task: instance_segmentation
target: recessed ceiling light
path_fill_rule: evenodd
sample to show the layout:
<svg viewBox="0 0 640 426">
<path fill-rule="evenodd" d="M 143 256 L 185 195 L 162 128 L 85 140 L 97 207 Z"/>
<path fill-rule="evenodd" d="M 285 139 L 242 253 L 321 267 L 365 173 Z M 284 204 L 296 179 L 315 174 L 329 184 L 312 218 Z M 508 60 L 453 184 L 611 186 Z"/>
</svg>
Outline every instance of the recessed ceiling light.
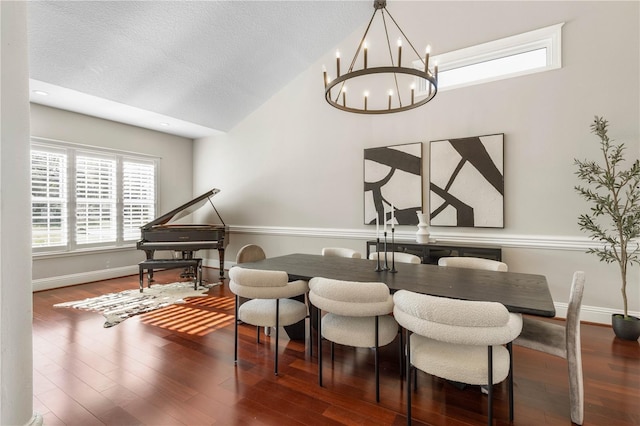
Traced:
<svg viewBox="0 0 640 426">
<path fill-rule="evenodd" d="M 48 92 L 40 90 L 33 90 L 33 93 L 39 95 L 44 96 L 48 96 L 49 94 Z"/>
<path fill-rule="evenodd" d="M 161 122 L 160 125 L 163 126 L 168 127 L 170 124 L 166 122 Z"/>
</svg>

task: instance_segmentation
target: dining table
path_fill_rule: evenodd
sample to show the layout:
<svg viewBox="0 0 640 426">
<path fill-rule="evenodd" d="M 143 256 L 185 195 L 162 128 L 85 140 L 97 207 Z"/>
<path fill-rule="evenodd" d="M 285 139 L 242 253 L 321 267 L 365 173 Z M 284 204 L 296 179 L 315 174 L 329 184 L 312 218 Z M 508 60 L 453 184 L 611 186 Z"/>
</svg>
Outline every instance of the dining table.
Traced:
<svg viewBox="0 0 640 426">
<path fill-rule="evenodd" d="M 291 280 L 308 280 L 318 277 L 347 281 L 364 282 L 384 282 L 392 293 L 402 289 L 429 295 L 466 300 L 500 302 L 511 312 L 546 317 L 555 317 L 555 309 L 546 278 L 542 275 L 516 272 L 502 272 L 463 268 L 446 267 L 429 264 L 413 264 L 396 262 L 391 254 L 383 261 L 295 253 L 241 264 L 241 268 L 285 271 Z"/>
</svg>

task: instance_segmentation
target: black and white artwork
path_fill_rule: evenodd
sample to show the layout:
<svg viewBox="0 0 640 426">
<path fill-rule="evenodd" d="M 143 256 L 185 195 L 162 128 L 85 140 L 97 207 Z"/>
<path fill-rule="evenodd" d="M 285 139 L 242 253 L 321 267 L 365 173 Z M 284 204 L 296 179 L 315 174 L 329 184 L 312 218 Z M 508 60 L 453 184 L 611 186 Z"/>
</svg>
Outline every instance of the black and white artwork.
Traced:
<svg viewBox="0 0 640 426">
<path fill-rule="evenodd" d="M 491 135 L 435 141 L 430 142 L 430 181 L 429 198 L 430 226 L 481 227 L 504 228 L 504 134 Z"/>
<path fill-rule="evenodd" d="M 364 151 L 364 224 L 376 224 L 376 217 L 380 226 L 386 224 L 405 225 L 418 225 L 418 220 L 416 212 L 422 210 L 422 143 L 414 143 L 366 149 Z"/>
</svg>

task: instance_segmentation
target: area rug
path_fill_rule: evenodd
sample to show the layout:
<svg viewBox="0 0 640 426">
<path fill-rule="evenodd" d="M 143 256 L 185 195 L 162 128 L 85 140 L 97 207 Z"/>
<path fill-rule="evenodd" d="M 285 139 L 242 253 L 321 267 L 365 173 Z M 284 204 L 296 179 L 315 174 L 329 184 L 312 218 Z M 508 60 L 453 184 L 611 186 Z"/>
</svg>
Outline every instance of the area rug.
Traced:
<svg viewBox="0 0 640 426">
<path fill-rule="evenodd" d="M 106 320 L 104 328 L 112 327 L 133 316 L 159 309 L 174 304 L 184 303 L 185 298 L 206 296 L 209 289 L 220 283 L 204 284 L 194 291 L 193 282 L 177 282 L 169 284 L 157 284 L 147 288 L 141 293 L 138 288 L 81 300 L 55 304 L 54 307 L 62 307 L 102 313 Z"/>
</svg>

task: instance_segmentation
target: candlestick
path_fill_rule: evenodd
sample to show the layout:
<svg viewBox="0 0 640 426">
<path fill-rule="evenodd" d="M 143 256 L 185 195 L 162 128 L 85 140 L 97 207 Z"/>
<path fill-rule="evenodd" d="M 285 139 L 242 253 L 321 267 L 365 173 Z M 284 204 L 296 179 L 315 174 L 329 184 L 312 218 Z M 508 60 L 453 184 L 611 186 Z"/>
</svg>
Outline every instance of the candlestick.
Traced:
<svg viewBox="0 0 640 426">
<path fill-rule="evenodd" d="M 412 84 L 411 87 L 411 104 L 414 104 L 415 85 L 416 84 Z"/>
<path fill-rule="evenodd" d="M 431 51 L 430 45 L 427 45 L 426 49 L 425 58 L 425 72 L 429 73 L 428 72 L 429 61 L 430 53 L 430 49 Z"/>
<path fill-rule="evenodd" d="M 382 269 L 380 265 L 380 249 L 379 251 L 380 245 L 380 240 L 377 236 L 376 241 L 376 267 L 375 271 L 378 272 L 382 271 Z"/>
<path fill-rule="evenodd" d="M 394 206 L 395 205 L 391 204 L 391 223 L 392 233 L 395 225 L 395 211 Z"/>
<path fill-rule="evenodd" d="M 386 206 L 383 206 L 383 231 L 385 234 L 386 236 L 387 228 L 386 230 L 387 223 L 386 210 Z"/>
<path fill-rule="evenodd" d="M 376 238 L 379 239 L 379 216 L 377 210 L 376 213 Z"/>
<path fill-rule="evenodd" d="M 393 91 L 391 90 L 389 90 L 388 95 L 388 109 L 391 109 L 391 105 L 392 101 Z"/>
<path fill-rule="evenodd" d="M 346 87 L 345 85 L 342 89 L 342 96 L 343 106 L 347 107 L 346 106 Z"/>
<path fill-rule="evenodd" d="M 336 51 L 336 55 L 337 73 L 337 77 L 340 77 L 340 52 L 338 51 Z"/>
<path fill-rule="evenodd" d="M 395 251 L 394 232 L 395 231 L 392 227 L 391 233 L 392 231 L 392 242 L 391 246 L 392 260 L 392 266 L 390 270 L 391 273 L 396 273 L 397 271 L 395 268 Z"/>
<path fill-rule="evenodd" d="M 385 270 L 389 270 L 387 259 L 387 233 L 388 232 L 384 231 L 384 265 L 382 269 Z"/>
<path fill-rule="evenodd" d="M 402 41 L 399 37 L 397 44 L 398 44 L 398 67 L 401 67 L 401 63 L 402 45 Z"/>
<path fill-rule="evenodd" d="M 367 69 L 368 61 L 368 47 L 366 42 L 364 42 L 364 69 Z"/>
<path fill-rule="evenodd" d="M 367 108 L 367 104 L 368 96 L 369 93 L 365 91 L 364 94 L 364 109 L 366 112 Z"/>
<path fill-rule="evenodd" d="M 323 65 L 323 77 L 325 89 L 326 89 L 328 82 L 327 72 L 325 67 Z"/>
</svg>

